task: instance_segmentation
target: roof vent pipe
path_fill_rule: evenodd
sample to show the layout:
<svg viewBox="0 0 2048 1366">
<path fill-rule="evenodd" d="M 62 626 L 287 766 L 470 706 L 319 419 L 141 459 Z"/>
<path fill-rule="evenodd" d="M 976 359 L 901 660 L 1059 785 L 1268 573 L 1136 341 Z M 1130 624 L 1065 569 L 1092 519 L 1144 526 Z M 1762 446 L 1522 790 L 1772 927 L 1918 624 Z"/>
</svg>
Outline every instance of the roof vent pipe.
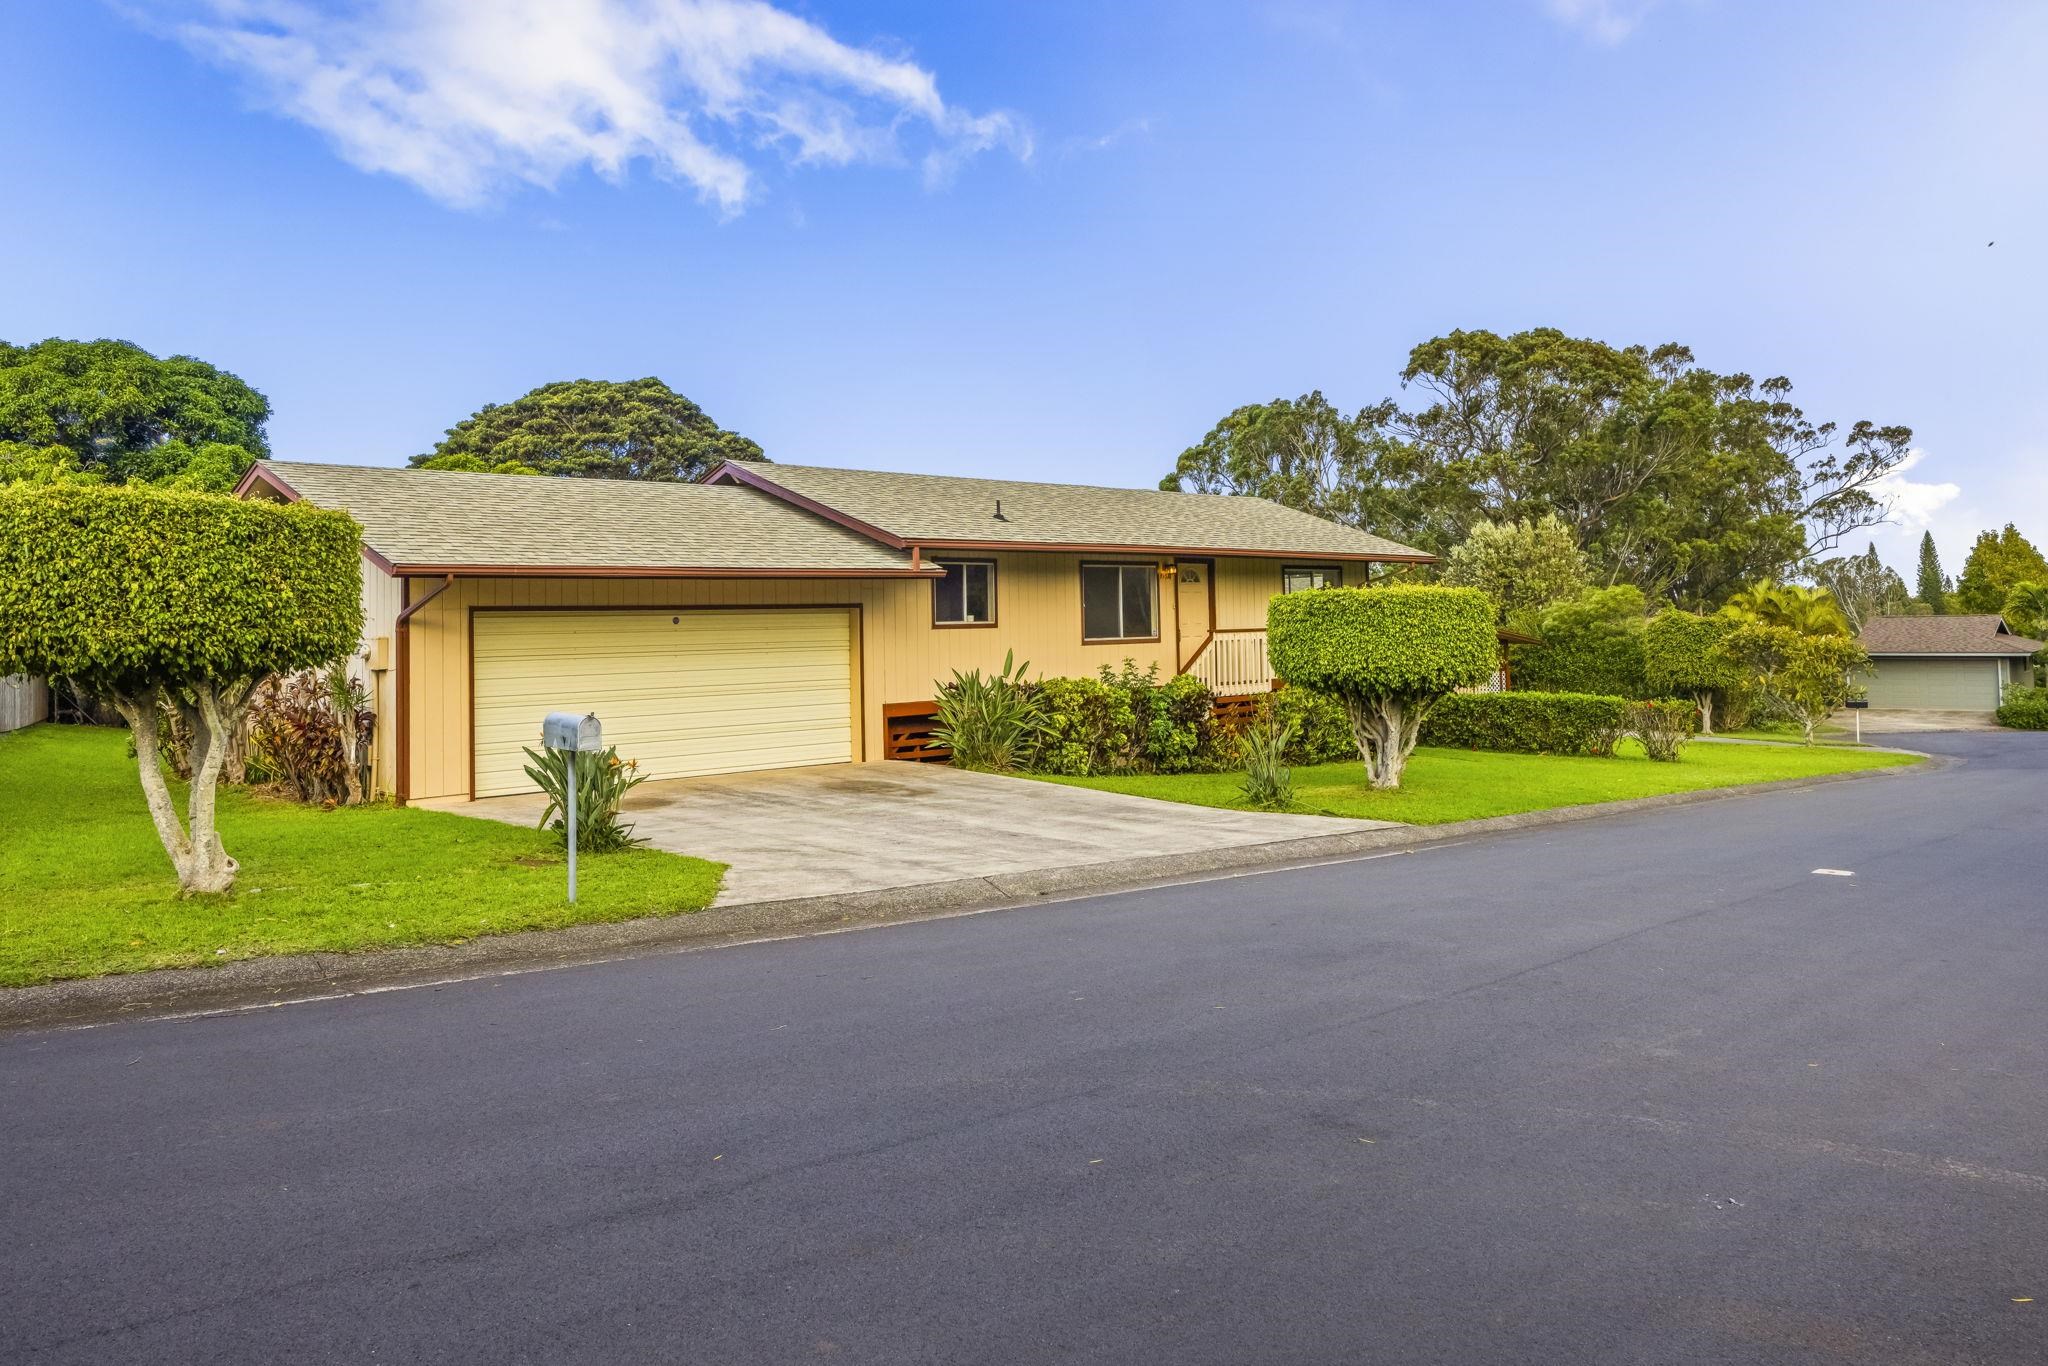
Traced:
<svg viewBox="0 0 2048 1366">
<path fill-rule="evenodd" d="M 1004 521 L 1008 520 L 1002 511 L 1000 498 L 995 501 L 995 509 L 993 515 L 994 520 Z"/>
</svg>

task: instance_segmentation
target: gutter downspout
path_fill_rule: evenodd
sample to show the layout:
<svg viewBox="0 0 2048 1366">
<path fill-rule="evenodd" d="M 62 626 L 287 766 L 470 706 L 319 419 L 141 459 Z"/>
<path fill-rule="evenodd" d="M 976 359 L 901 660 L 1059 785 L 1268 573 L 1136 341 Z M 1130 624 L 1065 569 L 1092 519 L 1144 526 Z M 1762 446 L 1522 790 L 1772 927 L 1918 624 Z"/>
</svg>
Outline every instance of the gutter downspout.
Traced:
<svg viewBox="0 0 2048 1366">
<path fill-rule="evenodd" d="M 397 712 L 395 738 L 397 753 L 394 803 L 400 806 L 405 805 L 410 795 L 410 629 L 410 617 L 453 585 L 456 576 L 449 572 L 442 582 L 417 601 L 411 601 L 411 578 L 402 579 L 405 605 L 395 620 L 396 650 L 396 677 L 395 688 Z"/>
</svg>

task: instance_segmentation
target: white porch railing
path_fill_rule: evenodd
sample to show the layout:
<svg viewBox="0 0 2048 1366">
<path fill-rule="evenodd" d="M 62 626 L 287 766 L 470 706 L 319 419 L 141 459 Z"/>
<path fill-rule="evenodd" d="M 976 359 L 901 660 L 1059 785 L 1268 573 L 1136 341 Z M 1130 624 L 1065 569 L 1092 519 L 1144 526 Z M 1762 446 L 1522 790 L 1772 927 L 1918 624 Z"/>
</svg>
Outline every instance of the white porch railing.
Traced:
<svg viewBox="0 0 2048 1366">
<path fill-rule="evenodd" d="M 1263 629 L 1236 631 L 1218 631 L 1185 670 L 1199 679 L 1219 696 L 1266 692 L 1272 689 L 1273 677 L 1267 658 L 1266 634 Z"/>
</svg>

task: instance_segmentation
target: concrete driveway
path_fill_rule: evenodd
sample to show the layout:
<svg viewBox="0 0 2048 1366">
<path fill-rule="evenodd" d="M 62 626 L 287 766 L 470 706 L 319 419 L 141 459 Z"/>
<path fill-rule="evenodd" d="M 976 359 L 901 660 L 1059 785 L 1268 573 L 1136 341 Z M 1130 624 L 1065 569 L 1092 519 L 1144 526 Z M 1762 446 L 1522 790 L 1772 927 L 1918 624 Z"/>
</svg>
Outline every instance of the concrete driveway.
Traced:
<svg viewBox="0 0 2048 1366">
<path fill-rule="evenodd" d="M 644 783 L 631 794 L 623 810 L 654 847 L 723 861 L 731 866 L 717 904 L 829 895 L 1094 864 L 1143 856 L 1200 852 L 1384 827 L 1386 822 L 1218 810 L 927 765 L 891 762 L 794 769 Z M 546 800 L 532 794 L 422 805 L 522 825 L 536 824 Z"/>
<path fill-rule="evenodd" d="M 2000 731 L 1993 712 L 1910 709 L 1870 709 L 1863 712 L 1862 729 L 1865 734 L 1903 734 L 1966 731 Z M 1855 725 L 1854 714 L 1846 710 L 1836 714 L 1833 720 L 1835 724 L 1851 727 Z"/>
</svg>

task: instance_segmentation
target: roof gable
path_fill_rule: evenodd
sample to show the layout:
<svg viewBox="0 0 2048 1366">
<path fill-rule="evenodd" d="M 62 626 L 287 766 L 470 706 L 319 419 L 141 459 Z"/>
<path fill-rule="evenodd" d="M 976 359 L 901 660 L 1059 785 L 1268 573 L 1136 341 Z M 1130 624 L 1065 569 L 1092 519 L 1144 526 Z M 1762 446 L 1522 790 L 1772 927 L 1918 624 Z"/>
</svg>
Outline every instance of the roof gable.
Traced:
<svg viewBox="0 0 2048 1366">
<path fill-rule="evenodd" d="M 910 555 L 788 504 L 743 488 L 680 483 L 521 476 L 357 465 L 262 461 L 244 481 L 244 491 L 259 483 L 318 506 L 347 510 L 363 526 L 366 547 L 393 572 L 787 575 L 800 574 L 923 575 L 934 571 L 913 569 Z"/>
<path fill-rule="evenodd" d="M 2001 617 L 1994 614 L 1932 616 L 1885 616 L 1866 621 L 1859 638 L 1870 655 L 2029 655 L 2043 648 L 2042 643 L 2014 635 Z"/>
<path fill-rule="evenodd" d="M 712 483 L 744 483 L 894 545 L 1184 552 L 1364 560 L 1431 560 L 1425 552 L 1264 499 L 1232 495 L 1196 494 L 965 477 L 850 470 L 830 467 L 728 463 L 711 476 Z"/>
</svg>

